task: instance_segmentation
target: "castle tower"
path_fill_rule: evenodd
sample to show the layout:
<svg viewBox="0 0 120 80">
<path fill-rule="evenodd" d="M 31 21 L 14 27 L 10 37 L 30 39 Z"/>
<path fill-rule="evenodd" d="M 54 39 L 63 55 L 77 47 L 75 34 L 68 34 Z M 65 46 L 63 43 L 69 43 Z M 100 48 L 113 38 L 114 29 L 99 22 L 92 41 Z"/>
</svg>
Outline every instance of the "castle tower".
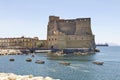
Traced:
<svg viewBox="0 0 120 80">
<path fill-rule="evenodd" d="M 48 47 L 52 47 L 61 49 L 68 48 L 90 48 L 94 49 L 96 46 L 95 47 L 94 35 L 92 34 L 91 25 L 91 19 L 89 18 L 84 18 L 72 19 L 66 20 L 62 19 L 58 19 L 60 18 L 56 16 L 51 16 L 49 17 L 48 28 L 47 39 L 48 43 Z"/>
<path fill-rule="evenodd" d="M 47 37 L 48 45 L 49 48 L 61 48 L 59 49 L 64 48 L 66 47 L 65 35 L 61 32 L 59 32 L 58 27 L 59 17 L 54 16 L 50 16 L 49 18 L 48 29 Z"/>
<path fill-rule="evenodd" d="M 91 19 L 89 18 L 79 18 L 81 19 L 76 19 L 76 33 L 74 34 L 79 35 L 92 35 L 91 26 Z"/>
</svg>

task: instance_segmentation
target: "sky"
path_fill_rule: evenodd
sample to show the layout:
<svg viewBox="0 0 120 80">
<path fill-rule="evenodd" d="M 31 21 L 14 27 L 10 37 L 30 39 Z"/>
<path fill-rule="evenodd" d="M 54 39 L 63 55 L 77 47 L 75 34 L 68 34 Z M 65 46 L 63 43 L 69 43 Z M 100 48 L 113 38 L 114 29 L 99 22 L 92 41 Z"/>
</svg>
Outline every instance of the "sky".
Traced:
<svg viewBox="0 0 120 80">
<path fill-rule="evenodd" d="M 28 37 L 39 37 L 39 39 L 46 39 L 47 37 L 47 29 L 48 19 L 50 15 L 54 15 L 64 19 L 68 19 L 85 18 L 90 17 L 91 19 L 91 26 L 93 33 L 95 36 L 95 42 L 98 43 L 108 43 L 113 44 L 120 45 L 120 0 L 0 0 L 0 38 L 11 37 L 19 37 L 23 36 Z"/>
</svg>

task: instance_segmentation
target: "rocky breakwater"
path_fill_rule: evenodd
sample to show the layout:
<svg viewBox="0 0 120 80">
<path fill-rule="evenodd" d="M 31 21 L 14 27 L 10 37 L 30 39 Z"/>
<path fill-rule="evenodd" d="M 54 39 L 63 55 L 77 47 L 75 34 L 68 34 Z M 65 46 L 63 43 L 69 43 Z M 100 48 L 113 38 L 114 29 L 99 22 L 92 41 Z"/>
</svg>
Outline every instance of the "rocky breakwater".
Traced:
<svg viewBox="0 0 120 80">
<path fill-rule="evenodd" d="M 21 54 L 23 53 L 19 50 L 13 49 L 0 49 L 0 55 L 12 55 Z"/>
<path fill-rule="evenodd" d="M 23 75 L 25 76 L 18 75 L 11 73 L 0 73 L 0 80 L 61 80 L 59 79 L 54 79 L 50 77 L 35 77 L 32 75 Z"/>
</svg>

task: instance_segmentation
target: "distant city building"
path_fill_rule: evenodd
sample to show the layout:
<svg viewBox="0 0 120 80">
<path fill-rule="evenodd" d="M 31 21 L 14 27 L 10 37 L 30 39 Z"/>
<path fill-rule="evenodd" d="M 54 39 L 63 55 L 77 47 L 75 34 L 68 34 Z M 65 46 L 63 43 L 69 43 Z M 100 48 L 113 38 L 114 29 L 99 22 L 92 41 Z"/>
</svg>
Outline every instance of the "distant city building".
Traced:
<svg viewBox="0 0 120 80">
<path fill-rule="evenodd" d="M 17 38 L 0 38 L 0 48 L 9 48 L 7 47 L 11 48 L 13 47 L 16 48 L 14 47 L 19 48 L 35 48 L 37 45 L 36 44 L 38 40 L 38 37 L 32 38 L 23 37 L 19 37 Z"/>
<path fill-rule="evenodd" d="M 51 48 L 57 48 L 61 49 L 68 48 L 93 48 L 93 50 L 96 46 L 95 43 L 94 36 L 91 29 L 91 19 L 89 18 L 84 18 L 70 19 L 66 20 L 62 19 L 58 19 L 60 18 L 56 16 L 49 16 L 49 20 L 48 25 L 47 35 L 48 47 Z"/>
</svg>

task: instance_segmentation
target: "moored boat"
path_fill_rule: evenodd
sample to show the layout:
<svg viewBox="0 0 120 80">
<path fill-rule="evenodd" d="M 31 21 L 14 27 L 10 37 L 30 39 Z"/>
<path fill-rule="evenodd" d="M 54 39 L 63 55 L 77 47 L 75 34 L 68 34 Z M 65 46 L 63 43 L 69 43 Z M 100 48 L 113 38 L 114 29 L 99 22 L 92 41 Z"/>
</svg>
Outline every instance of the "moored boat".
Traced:
<svg viewBox="0 0 120 80">
<path fill-rule="evenodd" d="M 102 65 L 103 65 L 104 62 L 102 62 L 94 61 L 93 64 Z"/>
<path fill-rule="evenodd" d="M 33 60 L 31 58 L 27 58 L 26 60 L 27 62 L 31 62 Z"/>
<path fill-rule="evenodd" d="M 34 63 L 40 64 L 44 64 L 45 62 L 46 61 L 38 60 Z"/>
<path fill-rule="evenodd" d="M 9 61 L 14 61 L 14 59 L 12 58 L 10 58 Z"/>
<path fill-rule="evenodd" d="M 67 66 L 71 64 L 70 62 L 61 61 L 60 63 L 59 61 L 59 63 Z"/>
</svg>

